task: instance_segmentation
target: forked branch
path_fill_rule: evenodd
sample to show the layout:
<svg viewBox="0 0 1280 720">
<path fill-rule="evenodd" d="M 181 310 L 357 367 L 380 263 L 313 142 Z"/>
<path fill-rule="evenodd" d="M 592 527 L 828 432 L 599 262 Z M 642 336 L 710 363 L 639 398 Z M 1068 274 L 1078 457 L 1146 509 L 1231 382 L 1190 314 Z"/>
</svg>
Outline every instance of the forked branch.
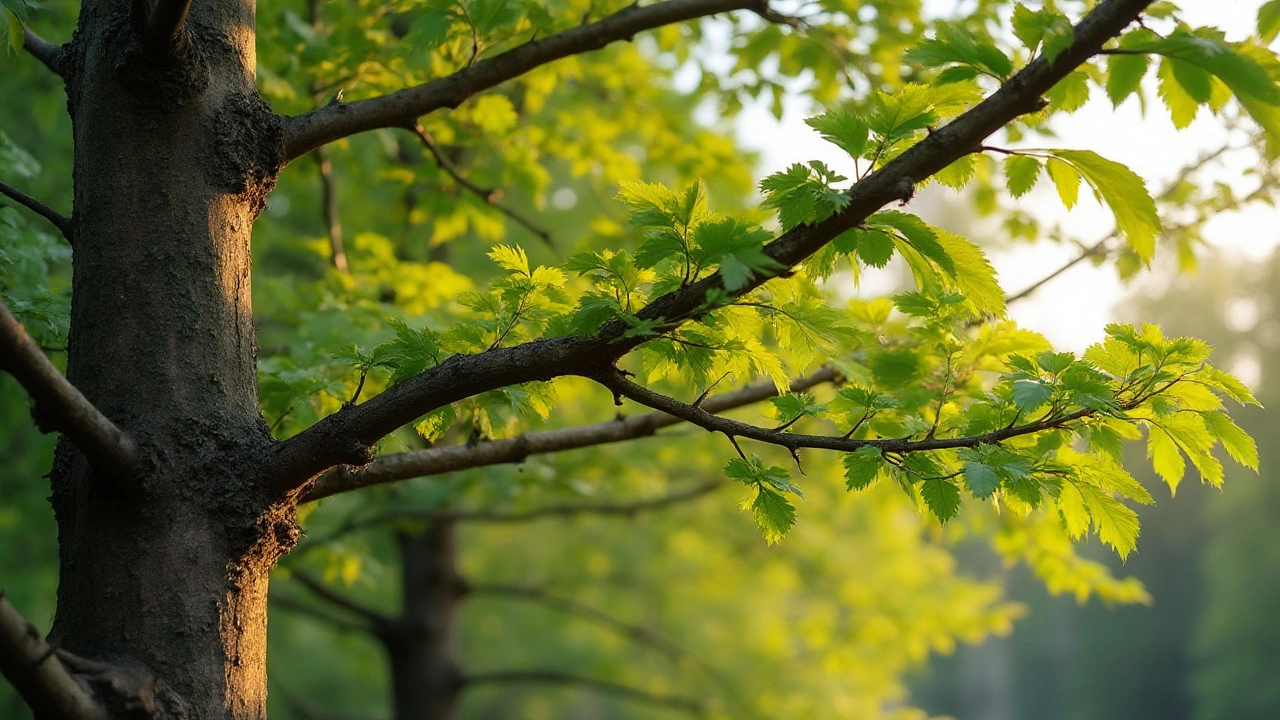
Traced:
<svg viewBox="0 0 1280 720">
<path fill-rule="evenodd" d="M 384 436 L 435 408 L 499 387 L 569 375 L 597 377 L 611 369 L 616 360 L 646 341 L 646 337 L 628 336 L 629 325 L 618 319 L 605 325 L 595 336 L 545 339 L 471 355 L 456 355 L 361 405 L 349 405 L 277 447 L 273 473 L 287 493 L 320 472 L 342 463 L 362 465 L 370 461 L 370 447 Z M 985 100 L 850 187 L 847 207 L 818 224 L 797 227 L 767 244 L 763 251 L 783 268 L 792 268 L 887 204 L 912 198 L 916 184 L 981 148 L 983 141 L 1015 118 L 1041 109 L 1043 95 L 1139 16 L 1152 0 L 1105 0 L 1076 25 L 1073 44 L 1050 63 L 1038 57 Z M 766 283 L 772 276 L 756 276 L 729 292 L 720 272 L 659 297 L 637 314 L 641 321 L 658 321 L 671 328 L 708 313 L 707 297 L 739 297 Z M 679 0 L 643 7 L 640 11 L 675 4 Z"/>
<path fill-rule="evenodd" d="M 531 456 L 570 450 L 652 436 L 659 430 L 683 422 L 678 418 L 661 411 L 590 425 L 527 433 L 513 438 L 468 445 L 448 446 L 381 456 L 366 466 L 356 469 L 346 466 L 335 467 L 319 477 L 302 498 L 305 502 L 356 489 L 418 477 L 430 476 L 490 465 L 520 462 Z M 778 390 L 771 381 L 746 386 L 738 390 L 707 397 L 699 406 L 708 412 L 719 413 L 754 404 L 778 395 Z M 826 366 L 809 375 L 791 380 L 791 392 L 803 392 L 821 384 L 837 381 L 839 375 L 833 367 Z"/>
<path fill-rule="evenodd" d="M 70 439 L 97 468 L 126 472 L 136 463 L 137 451 L 135 442 L 83 396 L 49 360 L 7 307 L 0 302 L 0 369 L 13 375 L 35 402 L 34 416 L 42 432 L 58 431 Z"/>
</svg>

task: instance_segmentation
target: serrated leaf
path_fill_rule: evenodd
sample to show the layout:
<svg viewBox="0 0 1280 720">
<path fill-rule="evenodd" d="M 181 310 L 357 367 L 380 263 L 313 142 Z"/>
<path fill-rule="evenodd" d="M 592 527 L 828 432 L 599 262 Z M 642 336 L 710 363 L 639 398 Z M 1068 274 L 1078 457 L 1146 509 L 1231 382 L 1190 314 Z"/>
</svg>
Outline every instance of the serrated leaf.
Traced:
<svg viewBox="0 0 1280 720">
<path fill-rule="evenodd" d="M 819 132 L 825 140 L 831 142 L 847 152 L 852 157 L 857 158 L 861 156 L 866 147 L 869 136 L 869 124 L 848 108 L 832 108 L 823 114 L 806 120 L 806 124 Z"/>
<path fill-rule="evenodd" d="M 1029 413 L 1047 402 L 1052 395 L 1053 389 L 1050 385 L 1037 381 L 1021 380 L 1013 383 L 1011 396 L 1014 402 L 1024 414 Z"/>
<path fill-rule="evenodd" d="M 999 486 L 1000 477 L 992 468 L 982 463 L 974 461 L 969 461 L 962 464 L 965 481 L 973 495 L 979 499 L 988 499 Z"/>
<path fill-rule="evenodd" d="M 1012 23 L 1015 36 L 1031 50 L 1041 47 L 1042 54 L 1049 62 L 1053 62 L 1062 52 L 1069 48 L 1074 40 L 1074 29 L 1066 16 L 1048 7 L 1034 12 L 1024 5 L 1018 4 L 1014 9 Z"/>
<path fill-rule="evenodd" d="M 1091 151 L 1083 150 L 1053 150 L 1054 155 L 1070 163 L 1077 168 L 1101 200 L 1109 206 L 1116 219 L 1117 227 L 1124 234 L 1129 245 L 1143 260 L 1149 262 L 1154 255 L 1157 234 L 1162 230 L 1155 204 L 1141 178 L 1124 165 L 1104 158 Z"/>
<path fill-rule="evenodd" d="M 1149 56 L 1142 54 L 1121 54 L 1108 56 L 1107 61 L 1107 71 L 1106 92 L 1113 105 L 1117 106 L 1128 97 L 1139 90 L 1141 82 L 1149 67 L 1150 61 Z"/>
<path fill-rule="evenodd" d="M 1020 197 L 1030 191 L 1036 184 L 1042 167 L 1041 161 L 1034 157 L 1022 155 L 1013 155 L 1006 158 L 1004 164 L 1008 190 L 1015 197 Z"/>
<path fill-rule="evenodd" d="M 1185 474 L 1186 463 L 1177 445 L 1169 434 L 1162 429 L 1153 426 L 1149 430 L 1147 448 L 1147 454 L 1152 463 L 1153 469 L 1168 485 L 1172 494 L 1176 494 L 1176 490 Z"/>
<path fill-rule="evenodd" d="M 502 268 L 514 273 L 529 276 L 530 272 L 528 259 L 523 249 L 517 246 L 497 245 L 487 255 Z"/>
<path fill-rule="evenodd" d="M 841 461 L 845 469 L 846 485 L 848 490 L 862 490 L 869 486 L 876 478 L 883 465 L 882 455 L 878 448 L 871 447 L 862 447 L 854 452 L 845 454 Z"/>
<path fill-rule="evenodd" d="M 1069 164 L 1051 157 L 1046 163 L 1046 171 L 1053 182 L 1060 198 L 1067 209 L 1072 209 L 1078 201 L 1080 182 L 1080 176 L 1076 169 Z"/>
<path fill-rule="evenodd" d="M 940 478 L 927 478 L 921 482 L 920 493 L 927 506 L 940 521 L 944 523 L 957 514 L 960 502 L 959 491 L 951 481 Z"/>
<path fill-rule="evenodd" d="M 1259 462 L 1258 450 L 1255 441 L 1229 417 L 1221 412 L 1205 412 L 1202 416 L 1209 431 L 1223 446 L 1228 453 L 1235 461 L 1257 473 Z"/>
<path fill-rule="evenodd" d="M 757 524 L 768 544 L 772 545 L 780 542 L 794 525 L 796 520 L 795 509 L 791 502 L 781 494 L 761 485 L 751 505 Z"/>
<path fill-rule="evenodd" d="M 1135 549 L 1139 531 L 1139 523 L 1136 513 L 1103 491 L 1087 485 L 1076 486 L 1095 525 L 1100 539 L 1115 550 L 1123 560 Z"/>
<path fill-rule="evenodd" d="M 1013 67 L 1009 58 L 988 40 L 957 26 L 946 23 L 939 23 L 934 38 L 922 40 L 903 55 L 904 61 L 929 67 L 940 67 L 952 64 L 969 66 L 1005 81 L 1012 72 Z"/>
</svg>

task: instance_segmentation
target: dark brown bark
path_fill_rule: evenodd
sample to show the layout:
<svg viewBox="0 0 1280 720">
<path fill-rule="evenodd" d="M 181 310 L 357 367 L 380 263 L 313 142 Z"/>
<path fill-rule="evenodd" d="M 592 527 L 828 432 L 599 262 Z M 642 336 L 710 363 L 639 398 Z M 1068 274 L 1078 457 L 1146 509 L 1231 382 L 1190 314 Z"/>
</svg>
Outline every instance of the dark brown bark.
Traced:
<svg viewBox="0 0 1280 720">
<path fill-rule="evenodd" d="M 453 522 L 439 521 L 421 535 L 400 534 L 398 538 L 401 554 L 402 611 L 400 617 L 382 638 L 387 650 L 391 669 L 394 707 L 396 720 L 453 720 L 457 715 L 462 677 L 457 661 L 456 614 L 463 587 L 456 568 L 456 531 Z"/>
<path fill-rule="evenodd" d="M 63 441 L 51 475 L 60 546 L 60 584 L 52 642 L 82 658 L 149 670 L 160 686 L 152 716 L 250 720 L 265 717 L 266 573 L 296 537 L 291 503 L 270 496 L 257 470 L 271 440 L 258 408 L 249 274 L 251 227 L 282 164 L 280 122 L 254 90 L 254 6 L 242 0 L 212 0 L 194 5 L 184 20 L 173 12 L 160 19 L 176 39 L 160 47 L 135 33 L 137 9 L 127 0 L 85 0 L 74 41 L 62 52 L 75 145 L 75 254 L 67 379 L 108 418 L 136 440 L 140 455 L 136 471 L 112 477 L 91 469 L 80 449 Z"/>
</svg>

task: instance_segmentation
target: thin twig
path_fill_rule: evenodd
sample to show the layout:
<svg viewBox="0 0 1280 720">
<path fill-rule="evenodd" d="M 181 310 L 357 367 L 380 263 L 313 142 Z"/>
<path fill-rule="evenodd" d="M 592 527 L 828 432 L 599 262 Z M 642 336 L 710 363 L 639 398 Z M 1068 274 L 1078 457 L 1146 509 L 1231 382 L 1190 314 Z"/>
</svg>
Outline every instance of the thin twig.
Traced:
<svg viewBox="0 0 1280 720">
<path fill-rule="evenodd" d="M 446 158 L 430 135 L 420 123 L 416 123 L 410 129 L 422 142 L 441 169 L 463 188 L 481 199 L 487 204 L 531 232 L 543 242 L 554 249 L 555 245 L 550 232 L 519 212 L 499 201 L 503 194 L 502 189 L 481 187 L 472 181 Z"/>
</svg>

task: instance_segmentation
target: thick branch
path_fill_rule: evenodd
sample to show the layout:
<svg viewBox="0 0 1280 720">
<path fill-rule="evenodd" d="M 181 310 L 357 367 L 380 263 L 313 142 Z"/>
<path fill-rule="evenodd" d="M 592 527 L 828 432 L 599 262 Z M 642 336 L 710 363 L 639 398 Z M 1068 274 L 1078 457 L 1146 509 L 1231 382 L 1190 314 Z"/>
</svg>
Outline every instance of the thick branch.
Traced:
<svg viewBox="0 0 1280 720">
<path fill-rule="evenodd" d="M 65 666 L 52 647 L 47 644 L 33 626 L 26 622 L 0 592 L 0 671 L 24 699 L 36 717 L 66 720 L 106 720 L 109 714 L 88 689 L 77 680 Z"/>
<path fill-rule="evenodd" d="M 518 224 L 524 227 L 546 244 L 554 248 L 555 244 L 548 230 L 540 226 L 521 213 L 500 202 L 502 191 L 496 188 L 484 188 L 471 181 L 465 174 L 451 163 L 439 149 L 434 140 L 421 124 L 416 122 L 411 129 L 422 142 L 440 168 L 454 180 L 461 187 L 480 198 L 487 204 Z"/>
<path fill-rule="evenodd" d="M 46 357 L 15 316 L 0 301 L 0 369 L 13 375 L 33 399 L 37 423 L 42 432 L 59 431 L 73 441 L 95 466 L 123 471 L 133 468 L 137 455 L 136 443 L 104 415 L 70 383 Z"/>
<path fill-rule="evenodd" d="M 38 214 L 53 224 L 68 241 L 72 241 L 73 225 L 70 219 L 61 215 L 49 207 L 11 186 L 0 181 L 0 194 L 7 196 L 19 204 Z"/>
<path fill-rule="evenodd" d="M 349 103 L 335 104 L 285 120 L 285 156 L 287 162 L 329 142 L 358 133 L 379 128 L 412 127 L 419 117 L 439 109 L 456 107 L 471 96 L 559 59 L 600 49 L 616 41 L 629 39 L 637 33 L 714 14 L 766 5 L 762 0 L 668 0 L 645 6 L 632 5 L 597 22 L 579 26 L 520 46 L 490 58 L 475 63 L 449 76 L 380 97 Z"/>
<path fill-rule="evenodd" d="M 347 406 L 277 448 L 272 471 L 286 493 L 320 472 L 341 463 L 361 465 L 369 461 L 369 449 L 377 440 L 432 409 L 499 387 L 568 375 L 597 376 L 646 339 L 626 336 L 629 325 L 614 320 L 592 338 L 572 337 L 539 340 L 508 348 L 500 348 L 474 355 L 456 355 L 417 376 L 395 386 L 363 405 Z M 886 204 L 911 198 L 917 184 L 965 155 L 978 151 L 985 139 L 1015 118 L 1043 107 L 1041 96 L 1142 14 L 1152 0 L 1105 0 L 1076 26 L 1074 43 L 1051 64 L 1040 57 L 1026 66 L 990 97 L 860 181 L 848 191 L 849 203 L 844 209 L 817 225 L 797 227 L 766 245 L 764 251 L 784 268 L 794 267 L 848 229 L 857 226 Z M 665 320 L 669 327 L 705 315 L 705 299 L 714 292 L 738 297 L 762 285 L 770 277 L 756 277 L 731 292 L 726 291 L 719 272 L 658 298 L 637 314 L 643 320 Z M 642 11 L 679 1 L 638 9 Z"/>
<path fill-rule="evenodd" d="M 50 43 L 28 28 L 24 27 L 24 48 L 27 52 L 53 72 L 61 77 L 63 75 L 61 67 L 61 49 L 57 46 Z"/>
<path fill-rule="evenodd" d="M 618 683 L 564 672 L 536 670 L 515 670 L 473 674 L 463 678 L 464 687 L 488 684 L 534 684 L 575 686 L 622 699 L 653 705 L 668 707 L 695 715 L 702 715 L 703 705 L 695 699 L 654 693 Z"/>
<path fill-rule="evenodd" d="M 303 502 L 317 500 L 331 495 L 374 485 L 498 464 L 521 462 L 529 456 L 570 450 L 652 436 L 659 430 L 683 422 L 678 418 L 660 411 L 591 425 L 528 433 L 513 438 L 470 445 L 450 446 L 381 456 L 359 470 L 342 465 L 321 475 L 303 497 Z M 747 386 L 735 391 L 707 397 L 699 406 L 708 412 L 719 413 L 757 403 L 779 394 L 772 381 Z M 802 392 L 820 384 L 836 381 L 839 373 L 828 365 L 810 375 L 795 379 L 790 384 L 791 392 Z"/>
</svg>

